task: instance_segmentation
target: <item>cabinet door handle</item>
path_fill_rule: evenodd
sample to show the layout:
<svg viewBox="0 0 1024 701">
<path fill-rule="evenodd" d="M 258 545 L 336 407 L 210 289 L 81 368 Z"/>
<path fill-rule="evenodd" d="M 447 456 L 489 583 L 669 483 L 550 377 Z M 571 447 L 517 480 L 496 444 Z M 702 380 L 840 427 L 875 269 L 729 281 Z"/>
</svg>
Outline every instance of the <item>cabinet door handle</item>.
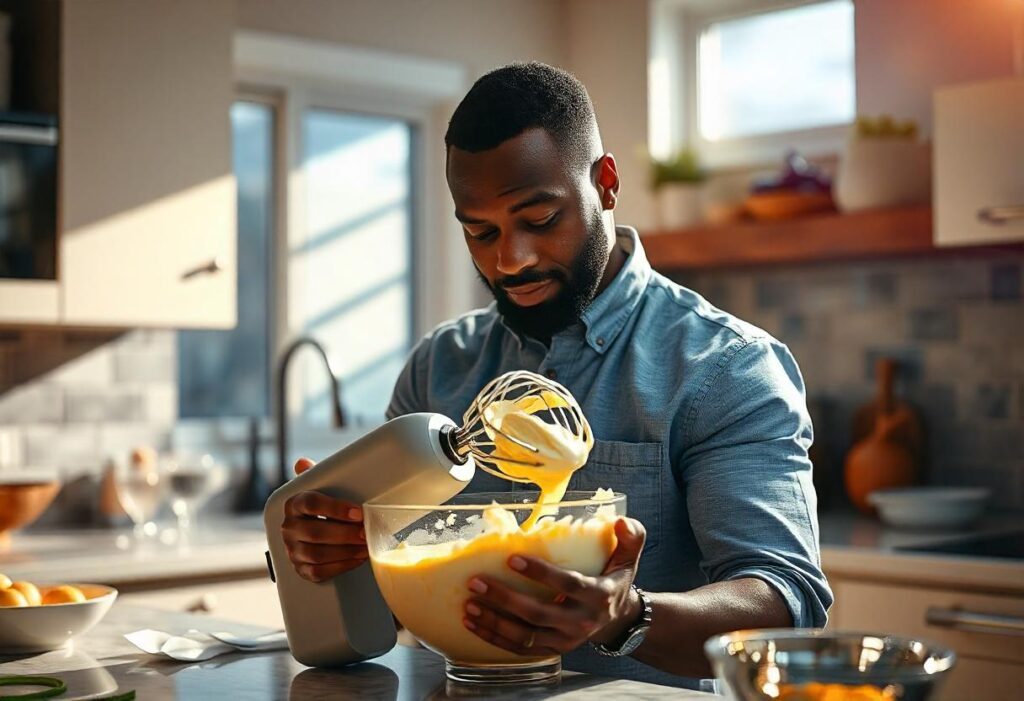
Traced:
<svg viewBox="0 0 1024 701">
<path fill-rule="evenodd" d="M 12 124 L 1 124 L 0 129 L 0 142 L 5 142 L 34 145 L 55 146 L 58 142 L 58 132 L 56 127 L 20 125 Z"/>
<path fill-rule="evenodd" d="M 202 274 L 214 274 L 223 270 L 223 266 L 219 258 L 216 257 L 204 263 L 186 271 L 181 276 L 181 280 L 187 280 Z"/>
<path fill-rule="evenodd" d="M 934 607 L 929 607 L 926 612 L 925 618 L 927 625 L 981 633 L 1018 636 L 1024 634 L 1024 618 L 1015 616 L 981 613 L 958 609 L 950 609 Z"/>
<path fill-rule="evenodd" d="M 999 225 L 1018 220 L 1024 220 L 1024 205 L 1018 205 L 1014 206 L 1005 206 L 985 207 L 978 210 L 977 214 L 977 218 L 984 223 L 995 225 Z"/>
</svg>

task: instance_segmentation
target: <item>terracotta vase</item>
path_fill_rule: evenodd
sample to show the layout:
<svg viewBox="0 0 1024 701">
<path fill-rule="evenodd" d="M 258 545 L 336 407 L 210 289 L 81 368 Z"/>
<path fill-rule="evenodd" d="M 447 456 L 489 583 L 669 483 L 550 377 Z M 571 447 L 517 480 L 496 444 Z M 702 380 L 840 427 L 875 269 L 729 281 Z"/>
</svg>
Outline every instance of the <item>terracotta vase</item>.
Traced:
<svg viewBox="0 0 1024 701">
<path fill-rule="evenodd" d="M 853 446 L 847 455 L 845 465 L 845 484 L 848 496 L 856 507 L 863 512 L 873 514 L 875 509 L 866 501 L 869 494 L 879 489 L 908 486 L 916 482 L 918 469 L 913 448 L 905 440 L 907 423 L 914 419 L 907 409 L 897 406 L 893 394 L 893 378 L 896 364 L 889 360 L 883 360 L 879 366 L 879 385 L 878 412 L 872 432 Z"/>
</svg>

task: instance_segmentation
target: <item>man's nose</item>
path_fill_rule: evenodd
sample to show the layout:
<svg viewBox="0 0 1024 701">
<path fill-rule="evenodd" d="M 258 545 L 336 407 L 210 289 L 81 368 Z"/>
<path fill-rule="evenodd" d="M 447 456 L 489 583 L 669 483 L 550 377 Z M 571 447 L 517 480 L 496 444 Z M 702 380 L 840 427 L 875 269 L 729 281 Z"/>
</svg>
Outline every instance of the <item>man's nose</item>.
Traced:
<svg viewBox="0 0 1024 701">
<path fill-rule="evenodd" d="M 520 232 L 513 231 L 509 232 L 502 232 L 498 241 L 497 269 L 503 275 L 516 275 L 525 269 L 535 266 L 539 260 L 535 247 L 535 237 Z"/>
</svg>

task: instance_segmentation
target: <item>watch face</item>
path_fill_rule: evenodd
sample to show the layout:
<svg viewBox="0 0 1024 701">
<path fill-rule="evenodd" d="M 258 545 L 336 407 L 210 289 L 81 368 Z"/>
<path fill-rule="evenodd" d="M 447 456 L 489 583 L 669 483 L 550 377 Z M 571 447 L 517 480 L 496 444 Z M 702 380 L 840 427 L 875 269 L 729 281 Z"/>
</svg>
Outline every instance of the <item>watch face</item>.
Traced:
<svg viewBox="0 0 1024 701">
<path fill-rule="evenodd" d="M 618 654 L 624 656 L 628 655 L 635 651 L 644 641 L 648 627 L 643 627 L 634 631 L 625 642 L 620 649 Z"/>
</svg>

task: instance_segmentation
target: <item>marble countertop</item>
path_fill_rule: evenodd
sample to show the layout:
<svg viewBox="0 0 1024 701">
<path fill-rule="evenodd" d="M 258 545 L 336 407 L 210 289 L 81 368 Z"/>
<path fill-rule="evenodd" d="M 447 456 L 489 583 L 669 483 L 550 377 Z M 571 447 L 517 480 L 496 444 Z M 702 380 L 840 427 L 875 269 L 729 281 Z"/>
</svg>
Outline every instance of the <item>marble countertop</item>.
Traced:
<svg viewBox="0 0 1024 701">
<path fill-rule="evenodd" d="M 190 628 L 247 635 L 266 631 L 259 628 L 192 615 L 163 612 L 117 602 L 102 622 L 62 650 L 15 657 L 0 656 L 0 674 L 36 674 L 58 676 L 68 684 L 68 693 L 61 698 L 80 698 L 136 690 L 137 698 L 152 701 L 171 699 L 241 699 L 253 701 L 291 699 L 314 701 L 321 699 L 427 699 L 478 698 L 519 700 L 552 698 L 567 699 L 715 699 L 714 695 L 637 682 L 565 672 L 555 685 L 539 686 L 480 687 L 446 681 L 441 658 L 426 650 L 398 646 L 381 658 L 343 670 L 325 670 L 303 667 L 286 651 L 257 654 L 228 654 L 200 663 L 182 663 L 143 653 L 122 637 L 126 633 L 146 627 L 181 634 Z"/>
<path fill-rule="evenodd" d="M 240 578 L 261 576 L 266 573 L 266 539 L 261 515 L 252 515 L 200 520 L 186 541 L 181 539 L 170 523 L 159 524 L 160 530 L 158 537 L 139 542 L 128 529 L 29 529 L 14 533 L 9 544 L 0 550 L 0 571 L 15 579 L 44 582 L 53 581 L 87 581 L 109 584 L 125 590 L 154 581 L 173 579 L 177 581 L 236 576 Z"/>
</svg>

